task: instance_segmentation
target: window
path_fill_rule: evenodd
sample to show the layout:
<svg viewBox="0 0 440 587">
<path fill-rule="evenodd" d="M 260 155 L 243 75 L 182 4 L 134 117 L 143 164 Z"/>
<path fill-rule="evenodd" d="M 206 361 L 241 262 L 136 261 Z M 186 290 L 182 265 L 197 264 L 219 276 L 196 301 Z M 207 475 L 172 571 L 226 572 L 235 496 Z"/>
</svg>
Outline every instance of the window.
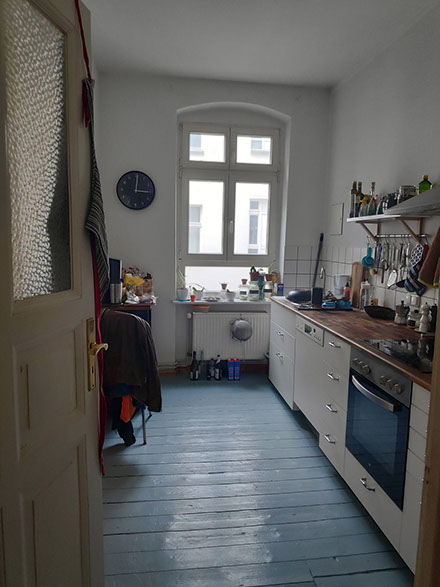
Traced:
<svg viewBox="0 0 440 587">
<path fill-rule="evenodd" d="M 277 202 L 277 183 L 279 171 L 279 131 L 275 129 L 245 129 L 197 124 L 186 124 L 181 126 L 182 144 L 180 162 L 181 189 L 179 196 L 179 211 L 178 240 L 179 262 L 186 267 L 221 266 L 225 267 L 268 266 L 278 255 L 280 217 Z"/>
<path fill-rule="evenodd" d="M 200 253 L 200 240 L 202 224 L 201 225 L 202 206 L 191 204 L 189 211 L 190 214 L 189 219 L 189 252 L 194 253 Z"/>
</svg>

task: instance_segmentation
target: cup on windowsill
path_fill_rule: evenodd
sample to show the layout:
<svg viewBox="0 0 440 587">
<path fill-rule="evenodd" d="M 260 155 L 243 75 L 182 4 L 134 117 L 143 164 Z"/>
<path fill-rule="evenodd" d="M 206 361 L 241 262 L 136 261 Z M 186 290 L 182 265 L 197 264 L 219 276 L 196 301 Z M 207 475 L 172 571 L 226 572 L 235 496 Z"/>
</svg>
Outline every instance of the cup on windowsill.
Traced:
<svg viewBox="0 0 440 587">
<path fill-rule="evenodd" d="M 193 302 L 196 300 L 196 296 L 195 294 L 191 294 L 190 297 L 190 301 Z"/>
</svg>

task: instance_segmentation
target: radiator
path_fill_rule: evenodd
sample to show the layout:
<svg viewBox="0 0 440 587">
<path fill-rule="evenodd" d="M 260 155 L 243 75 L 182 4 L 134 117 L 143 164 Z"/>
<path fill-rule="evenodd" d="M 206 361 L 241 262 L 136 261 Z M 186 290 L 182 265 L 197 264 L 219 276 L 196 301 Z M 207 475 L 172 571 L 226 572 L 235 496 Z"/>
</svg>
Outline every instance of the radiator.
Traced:
<svg viewBox="0 0 440 587">
<path fill-rule="evenodd" d="M 216 312 L 207 313 L 193 313 L 193 329 L 192 350 L 196 352 L 199 359 L 200 351 L 204 351 L 204 358 L 209 359 L 219 354 L 222 359 L 235 358 L 242 360 L 256 360 L 264 358 L 269 346 L 269 314 L 265 312 L 242 313 Z M 253 332 L 251 338 L 245 342 L 240 342 L 232 338 L 231 331 L 231 323 L 242 317 L 252 325 Z"/>
</svg>

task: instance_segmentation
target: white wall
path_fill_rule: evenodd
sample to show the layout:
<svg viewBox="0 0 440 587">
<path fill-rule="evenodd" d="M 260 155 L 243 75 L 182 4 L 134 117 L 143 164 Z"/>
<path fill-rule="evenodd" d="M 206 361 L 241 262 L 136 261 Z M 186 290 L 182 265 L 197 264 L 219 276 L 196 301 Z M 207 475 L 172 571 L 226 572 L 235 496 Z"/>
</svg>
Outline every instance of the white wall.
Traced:
<svg viewBox="0 0 440 587">
<path fill-rule="evenodd" d="M 375 182 L 379 194 L 395 191 L 402 184 L 417 184 L 426 172 L 434 184 L 440 182 L 440 6 L 426 16 L 385 52 L 354 76 L 338 86 L 332 93 L 332 120 L 329 185 L 327 199 L 329 204 L 345 202 L 345 217 L 349 211 L 349 196 L 352 180 L 363 181 L 364 191 L 369 189 L 371 180 Z M 340 237 L 326 235 L 324 258 L 331 273 L 348 271 L 349 267 L 343 263 L 360 260 L 362 252 L 358 247 L 365 247 L 365 233 L 360 226 L 347 225 L 344 221 L 344 234 Z M 440 216 L 426 222 L 425 231 L 433 235 L 439 226 Z M 379 292 L 389 305 L 395 303 L 392 292 L 382 291 L 379 286 Z M 399 226 L 388 226 L 382 225 L 381 231 L 402 232 Z"/>
<path fill-rule="evenodd" d="M 282 114 L 288 122 L 291 135 L 290 148 L 284 153 L 286 177 L 290 183 L 284 185 L 284 200 L 282 204 L 287 212 L 285 228 L 287 244 L 294 242 L 315 243 L 323 224 L 322 205 L 327 173 L 326 165 L 328 142 L 329 93 L 326 89 L 300 88 L 285 86 L 151 77 L 136 75 L 121 76 L 102 73 L 99 79 L 100 85 L 97 108 L 99 126 L 98 149 L 110 251 L 111 256 L 122 258 L 125 264 L 134 264 L 153 274 L 155 292 L 159 297 L 158 305 L 153 312 L 153 329 L 159 361 L 163 365 L 173 365 L 176 358 L 175 339 L 184 335 L 177 326 L 175 309 L 171 302 L 175 295 L 175 212 L 177 137 L 177 112 L 196 104 L 217 103 L 251 104 L 274 110 Z M 156 186 L 156 199 L 150 207 L 143 211 L 131 211 L 121 205 L 115 194 L 115 185 L 121 174 L 132 169 L 140 169 L 151 176 Z"/>
</svg>

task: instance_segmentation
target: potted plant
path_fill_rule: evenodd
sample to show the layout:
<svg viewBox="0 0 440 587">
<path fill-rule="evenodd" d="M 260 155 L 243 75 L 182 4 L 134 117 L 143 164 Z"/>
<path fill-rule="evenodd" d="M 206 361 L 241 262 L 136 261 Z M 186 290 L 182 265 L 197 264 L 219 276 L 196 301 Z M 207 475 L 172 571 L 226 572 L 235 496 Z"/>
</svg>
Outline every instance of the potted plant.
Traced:
<svg viewBox="0 0 440 587">
<path fill-rule="evenodd" d="M 188 289 L 186 286 L 186 281 L 185 276 L 181 269 L 177 266 L 176 273 L 177 278 L 176 281 L 176 285 L 177 301 L 183 301 L 188 300 Z"/>
<path fill-rule="evenodd" d="M 253 265 L 250 269 L 250 281 L 258 281 L 259 277 L 259 273 Z"/>
<path fill-rule="evenodd" d="M 196 285 L 192 285 L 192 290 L 195 296 L 195 298 L 197 301 L 201 300 L 203 295 L 204 289 L 205 288 L 201 286 L 198 284 L 194 284 Z M 194 286 L 197 285 L 197 287 Z"/>
</svg>

